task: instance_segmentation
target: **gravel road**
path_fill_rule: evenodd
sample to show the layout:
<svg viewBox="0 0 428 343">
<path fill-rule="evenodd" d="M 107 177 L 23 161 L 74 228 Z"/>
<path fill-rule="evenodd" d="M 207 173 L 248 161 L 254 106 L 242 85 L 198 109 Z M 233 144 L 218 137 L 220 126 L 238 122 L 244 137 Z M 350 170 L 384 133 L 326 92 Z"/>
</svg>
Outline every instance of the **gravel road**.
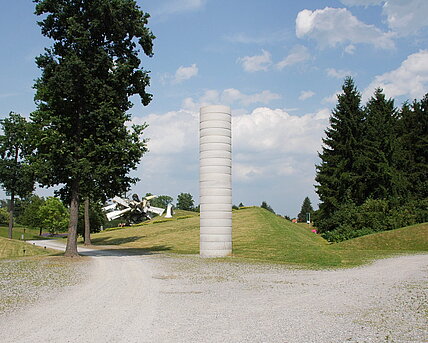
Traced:
<svg viewBox="0 0 428 343">
<path fill-rule="evenodd" d="M 201 259 L 195 256 L 149 255 L 128 255 L 123 251 L 90 250 L 81 248 L 81 253 L 93 257 L 86 267 L 87 278 L 79 284 L 64 289 L 60 296 L 38 302 L 7 315 L 0 316 L 0 342 L 235 342 L 277 342 L 298 343 L 373 342 L 428 342 L 427 318 L 428 304 L 428 255 L 412 255 L 377 261 L 370 265 L 353 269 L 316 271 L 292 269 L 276 265 L 221 262 Z"/>
</svg>

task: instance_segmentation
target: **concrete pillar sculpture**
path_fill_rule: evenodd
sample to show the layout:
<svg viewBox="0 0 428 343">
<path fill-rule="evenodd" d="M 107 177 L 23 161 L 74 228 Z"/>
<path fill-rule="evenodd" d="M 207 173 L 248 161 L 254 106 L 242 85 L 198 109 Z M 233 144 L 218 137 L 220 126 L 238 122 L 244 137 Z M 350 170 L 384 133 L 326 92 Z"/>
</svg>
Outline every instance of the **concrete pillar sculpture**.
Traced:
<svg viewBox="0 0 428 343">
<path fill-rule="evenodd" d="M 200 108 L 200 257 L 224 257 L 232 254 L 232 212 L 231 159 L 231 111 L 229 107 L 218 105 L 213 105 Z"/>
</svg>

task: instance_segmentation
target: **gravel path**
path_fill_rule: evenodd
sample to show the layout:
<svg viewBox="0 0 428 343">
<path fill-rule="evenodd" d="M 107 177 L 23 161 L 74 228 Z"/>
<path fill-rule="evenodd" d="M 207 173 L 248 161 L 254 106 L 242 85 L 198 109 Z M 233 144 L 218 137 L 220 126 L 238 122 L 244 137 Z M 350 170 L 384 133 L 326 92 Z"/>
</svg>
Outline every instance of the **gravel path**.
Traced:
<svg viewBox="0 0 428 343">
<path fill-rule="evenodd" d="M 378 261 L 371 265 L 354 269 L 322 271 L 300 270 L 275 265 L 214 262 L 193 256 L 143 255 L 126 256 L 126 251 L 86 250 L 82 253 L 93 256 L 92 261 L 87 267 L 91 277 L 78 285 L 65 289 L 61 296 L 0 317 L 1 342 L 283 342 L 316 343 L 353 342 L 427 342 L 428 255 L 413 255 Z"/>
</svg>

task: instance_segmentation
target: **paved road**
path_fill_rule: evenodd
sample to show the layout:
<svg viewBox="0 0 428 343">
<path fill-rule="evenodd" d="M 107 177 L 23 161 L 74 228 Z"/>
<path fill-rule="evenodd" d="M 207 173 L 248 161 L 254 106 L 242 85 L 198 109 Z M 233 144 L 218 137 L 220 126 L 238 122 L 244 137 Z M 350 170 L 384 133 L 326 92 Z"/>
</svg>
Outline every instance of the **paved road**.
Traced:
<svg viewBox="0 0 428 343">
<path fill-rule="evenodd" d="M 175 257 L 164 255 L 127 255 L 122 251 L 108 251 L 80 248 L 80 253 L 92 256 L 87 279 L 84 283 L 66 290 L 49 301 L 39 302 L 0 321 L 0 342 L 248 342 L 318 342 L 424 342 L 428 340 L 426 312 L 427 308 L 428 255 L 414 255 L 379 261 L 369 266 L 345 270 L 323 271 L 297 270 L 279 266 L 232 263 L 219 263 L 208 260 L 202 260 L 195 256 Z M 53 248 L 64 248 L 56 241 L 39 241 L 35 244 Z"/>
</svg>

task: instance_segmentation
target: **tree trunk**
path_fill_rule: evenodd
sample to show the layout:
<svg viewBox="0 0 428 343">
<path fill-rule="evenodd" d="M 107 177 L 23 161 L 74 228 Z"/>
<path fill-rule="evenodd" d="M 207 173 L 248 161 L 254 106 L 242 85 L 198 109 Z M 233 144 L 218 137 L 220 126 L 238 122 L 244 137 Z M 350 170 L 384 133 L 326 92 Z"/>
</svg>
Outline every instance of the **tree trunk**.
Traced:
<svg viewBox="0 0 428 343">
<path fill-rule="evenodd" d="M 75 257 L 79 256 L 77 249 L 77 229 L 78 219 L 79 197 L 79 187 L 78 182 L 74 181 L 71 187 L 71 192 L 70 215 L 70 219 L 68 231 L 67 243 L 65 252 L 64 256 L 71 257 Z"/>
<path fill-rule="evenodd" d="M 9 221 L 8 234 L 8 238 L 11 239 L 12 239 L 13 222 L 14 208 L 14 201 L 15 195 L 13 190 L 12 189 L 11 195 L 9 207 L 9 214 L 10 216 Z"/>
<path fill-rule="evenodd" d="M 89 198 L 86 198 L 84 204 L 84 245 L 91 245 L 90 230 L 89 210 L 90 203 Z"/>
</svg>

